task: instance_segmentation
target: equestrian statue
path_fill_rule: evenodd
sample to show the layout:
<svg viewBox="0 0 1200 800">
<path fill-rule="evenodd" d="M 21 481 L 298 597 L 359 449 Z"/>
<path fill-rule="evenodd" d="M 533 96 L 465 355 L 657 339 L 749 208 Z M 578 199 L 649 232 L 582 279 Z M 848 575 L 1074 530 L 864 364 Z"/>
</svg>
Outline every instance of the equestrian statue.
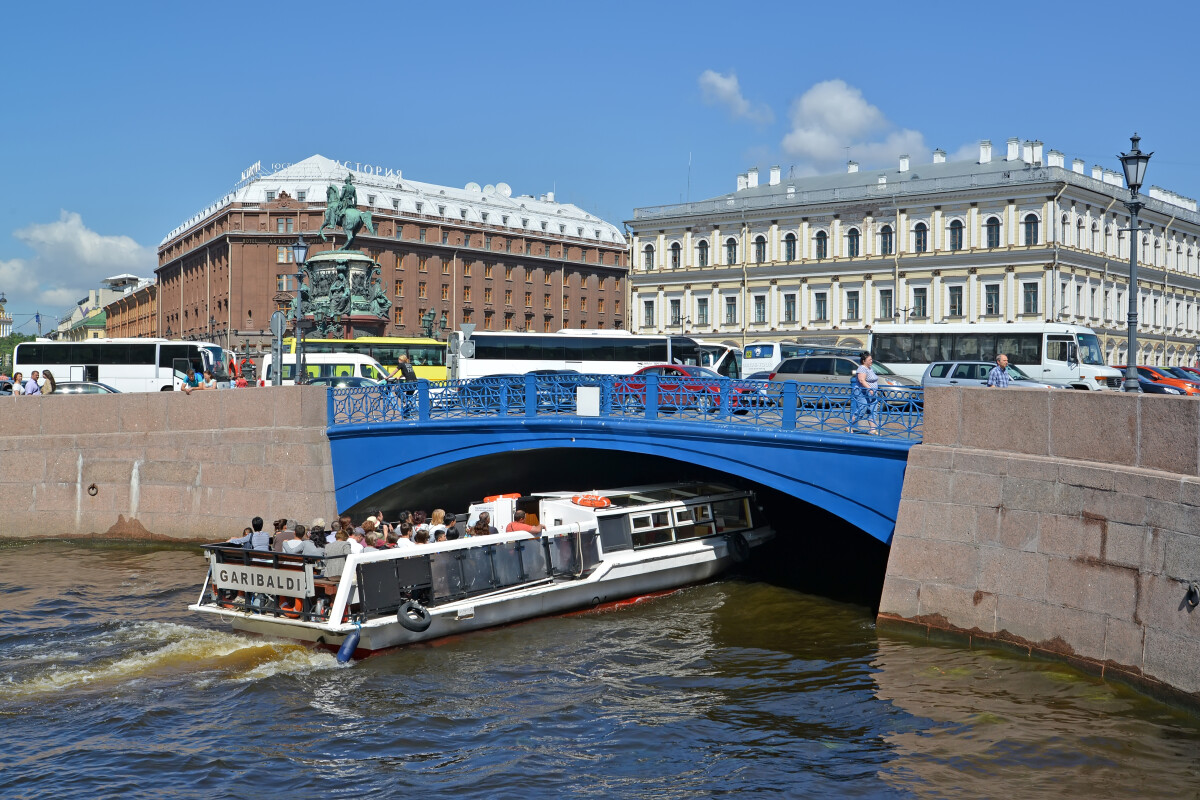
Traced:
<svg viewBox="0 0 1200 800">
<path fill-rule="evenodd" d="M 337 250 L 344 251 L 351 250 L 357 234 L 364 226 L 370 234 L 375 234 L 371 213 L 367 211 L 360 211 L 356 208 L 357 202 L 357 193 L 353 183 L 351 173 L 347 175 L 339 197 L 337 186 L 330 185 L 327 190 L 327 202 L 324 220 L 319 232 L 323 241 L 329 241 L 323 231 L 327 228 L 342 227 L 347 236 L 347 243 Z"/>
</svg>

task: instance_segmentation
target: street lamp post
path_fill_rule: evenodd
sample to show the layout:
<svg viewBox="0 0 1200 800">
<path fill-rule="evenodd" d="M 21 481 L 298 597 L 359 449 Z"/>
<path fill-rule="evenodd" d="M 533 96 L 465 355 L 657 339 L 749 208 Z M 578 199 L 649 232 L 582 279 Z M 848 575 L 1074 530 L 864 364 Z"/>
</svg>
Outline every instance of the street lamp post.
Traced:
<svg viewBox="0 0 1200 800">
<path fill-rule="evenodd" d="M 305 274 L 303 268 L 307 256 L 308 246 L 305 242 L 302 235 L 299 235 L 297 241 L 292 247 L 293 258 L 299 268 L 296 274 L 297 282 L 297 299 L 295 325 L 296 345 L 296 385 L 306 383 L 306 366 L 304 360 L 304 313 L 302 291 Z"/>
<path fill-rule="evenodd" d="M 1138 199 L 1138 192 L 1143 182 L 1148 162 L 1153 153 L 1142 153 L 1139 148 L 1140 138 L 1136 133 L 1131 138 L 1131 151 L 1119 155 L 1130 192 L 1130 199 L 1124 202 L 1131 215 L 1130 232 L 1130 268 L 1127 324 L 1128 328 L 1126 368 L 1124 392 L 1140 392 L 1137 369 L 1137 309 L 1138 301 L 1137 252 L 1139 227 L 1138 212 L 1146 205 Z"/>
</svg>

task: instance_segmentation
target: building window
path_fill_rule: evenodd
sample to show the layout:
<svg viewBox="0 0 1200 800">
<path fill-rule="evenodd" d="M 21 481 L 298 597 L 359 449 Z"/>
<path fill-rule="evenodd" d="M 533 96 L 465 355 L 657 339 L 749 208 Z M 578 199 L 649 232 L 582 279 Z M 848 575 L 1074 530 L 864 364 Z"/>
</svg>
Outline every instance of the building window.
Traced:
<svg viewBox="0 0 1200 800">
<path fill-rule="evenodd" d="M 427 283 L 424 281 L 420 281 L 418 285 L 418 299 L 427 299 Z"/>
<path fill-rule="evenodd" d="M 283 273 L 281 274 L 277 274 L 277 292 L 293 292 L 295 289 L 295 276 L 287 273 Z"/>
<path fill-rule="evenodd" d="M 484 330 L 493 330 L 493 319 L 494 315 L 493 312 L 489 310 L 485 310 L 484 319 Z"/>
<path fill-rule="evenodd" d="M 928 229 L 924 222 L 916 224 L 914 228 L 914 252 L 921 253 L 927 252 L 928 248 Z"/>
<path fill-rule="evenodd" d="M 509 281 L 513 280 L 513 266 L 505 266 L 505 280 Z"/>
<path fill-rule="evenodd" d="M 788 293 L 784 295 L 784 306 L 783 310 L 784 322 L 793 323 L 797 321 L 796 310 L 797 312 L 796 294 L 792 293 Z"/>
<path fill-rule="evenodd" d="M 464 233 L 463 240 L 463 247 L 471 247 L 471 239 L 470 234 Z"/>
<path fill-rule="evenodd" d="M 963 287 L 959 286 L 951 286 L 949 289 L 949 315 L 953 317 L 959 317 L 963 316 L 962 304 L 963 298 Z"/>
<path fill-rule="evenodd" d="M 709 247 L 707 241 L 701 241 L 698 245 L 697 249 L 698 251 L 698 265 L 701 267 L 707 267 L 709 258 Z"/>
<path fill-rule="evenodd" d="M 949 246 L 951 250 L 959 250 L 963 249 L 963 223 L 959 220 L 954 220 L 950 223 L 949 230 Z"/>
<path fill-rule="evenodd" d="M 418 271 L 422 273 L 428 272 L 428 265 L 427 267 L 428 256 L 424 255 L 420 255 L 418 258 Z"/>
<path fill-rule="evenodd" d="M 654 249 L 652 245 L 646 245 L 643 251 L 643 270 L 652 270 L 654 267 Z"/>
<path fill-rule="evenodd" d="M 579 302 L 578 307 L 580 312 L 585 313 L 587 312 L 587 297 L 582 295 L 578 297 Z"/>
<path fill-rule="evenodd" d="M 726 265 L 733 265 L 737 263 L 737 240 L 731 237 L 727 240 L 725 245 Z"/>
<path fill-rule="evenodd" d="M 394 321 L 397 326 L 403 326 L 403 308 L 398 306 L 394 310 Z"/>
<path fill-rule="evenodd" d="M 524 304 L 525 308 L 533 308 L 532 296 L 532 292 L 524 292 Z"/>
<path fill-rule="evenodd" d="M 450 286 L 447 284 L 441 284 L 441 300 L 446 301 L 450 300 Z"/>
<path fill-rule="evenodd" d="M 1000 246 L 1000 220 L 996 217 L 990 217 L 985 224 L 986 238 L 988 248 L 995 248 Z"/>
<path fill-rule="evenodd" d="M 985 292 L 985 315 L 1000 315 L 1000 284 L 988 284 L 984 286 Z"/>
<path fill-rule="evenodd" d="M 290 246 L 286 246 L 282 247 L 277 247 L 277 263 L 294 263 L 294 258 Z"/>
<path fill-rule="evenodd" d="M 473 310 L 469 309 L 464 309 L 462 313 L 463 317 L 462 322 L 469 324 L 473 322 Z"/>
<path fill-rule="evenodd" d="M 911 316 L 920 318 L 924 318 L 928 316 L 927 298 L 928 291 L 926 287 L 913 288 L 913 304 Z"/>
<path fill-rule="evenodd" d="M 463 303 L 471 303 L 471 286 L 463 286 Z"/>
<path fill-rule="evenodd" d="M 281 218 L 277 218 L 277 233 L 290 233 L 294 232 L 294 218 Z"/>
<path fill-rule="evenodd" d="M 677 326 L 681 324 L 681 301 L 677 299 L 672 299 L 669 301 L 670 325 Z"/>
<path fill-rule="evenodd" d="M 755 240 L 755 263 L 766 263 L 766 239 L 759 235 Z"/>
<path fill-rule="evenodd" d="M 403 287 L 404 283 L 403 280 L 395 280 L 395 295 L 398 297 L 403 297 Z"/>
<path fill-rule="evenodd" d="M 276 191 L 266 191 L 266 202 L 273 202 L 276 198 Z"/>
<path fill-rule="evenodd" d="M 697 325 L 709 325 L 709 302 L 707 298 L 698 298 L 696 302 L 696 309 Z"/>
<path fill-rule="evenodd" d="M 858 257 L 860 254 L 860 232 L 855 228 L 851 228 L 847 234 L 846 239 L 846 254 L 850 257 Z"/>
<path fill-rule="evenodd" d="M 467 278 L 471 277 L 472 267 L 472 262 L 464 261 L 463 266 L 463 277 Z"/>
<path fill-rule="evenodd" d="M 597 312 L 601 314 L 605 313 L 605 302 L 604 298 L 598 298 L 597 305 Z"/>
<path fill-rule="evenodd" d="M 493 278 L 493 264 L 485 264 L 484 269 L 484 278 L 489 280 Z"/>
<path fill-rule="evenodd" d="M 762 295 L 754 295 L 754 323 L 764 323 L 767 321 L 766 316 L 766 297 Z"/>
<path fill-rule="evenodd" d="M 891 226 L 885 225 L 880 229 L 880 253 L 883 255 L 890 255 L 893 253 L 894 241 L 893 231 Z"/>
<path fill-rule="evenodd" d="M 530 284 L 533 282 L 533 270 L 527 269 L 524 274 L 525 283 Z"/>
<path fill-rule="evenodd" d="M 1038 283 L 1034 282 L 1023 283 L 1023 313 L 1028 314 L 1034 314 L 1038 313 Z"/>
<path fill-rule="evenodd" d="M 448 244 L 449 236 L 449 231 L 442 231 L 442 244 L 444 245 Z"/>
<path fill-rule="evenodd" d="M 813 321 L 818 322 L 828 321 L 827 294 L 824 292 L 815 292 L 813 295 Z"/>
<path fill-rule="evenodd" d="M 855 290 L 846 291 L 846 316 L 848 320 L 856 320 L 860 319 L 859 291 Z"/>
<path fill-rule="evenodd" d="M 489 234 L 484 236 L 484 248 L 490 250 L 492 249 L 493 236 Z M 486 217 L 486 213 L 484 216 Z"/>
<path fill-rule="evenodd" d="M 513 318 L 510 316 L 506 316 L 504 320 L 504 324 L 503 329 L 510 332 L 513 328 Z"/>
<path fill-rule="evenodd" d="M 300 202 L 306 202 L 306 191 L 297 191 L 297 200 Z"/>
<path fill-rule="evenodd" d="M 507 306 L 512 304 L 512 289 L 506 289 L 504 293 L 504 302 Z"/>
<path fill-rule="evenodd" d="M 1037 245 L 1039 241 L 1038 218 L 1035 214 L 1028 214 L 1024 219 L 1023 227 L 1024 229 L 1024 244 L 1027 246 Z"/>
<path fill-rule="evenodd" d="M 643 304 L 644 322 L 644 327 L 652 328 L 655 326 L 654 313 L 654 301 L 650 300 L 646 300 Z"/>
<path fill-rule="evenodd" d="M 451 261 L 446 259 L 442 256 L 441 265 L 441 271 L 443 275 L 450 275 Z"/>
<path fill-rule="evenodd" d="M 493 301 L 492 287 L 485 287 L 484 292 L 484 300 L 485 304 L 491 304 Z"/>
<path fill-rule="evenodd" d="M 819 259 L 823 259 L 827 257 L 827 247 L 828 239 L 827 234 L 823 231 L 818 231 L 815 236 L 815 258 Z"/>
<path fill-rule="evenodd" d="M 892 289 L 879 289 L 879 309 L 877 317 L 881 319 L 889 319 L 894 316 L 893 301 L 893 293 Z"/>
<path fill-rule="evenodd" d="M 681 246 L 677 242 L 672 244 L 670 249 L 671 267 L 674 269 L 678 269 L 681 265 Z"/>
<path fill-rule="evenodd" d="M 727 297 L 725 301 L 725 323 L 731 325 L 737 323 L 737 299 L 734 297 Z"/>
<path fill-rule="evenodd" d="M 552 306 L 552 299 L 550 295 L 543 295 L 543 304 L 544 310 L 551 310 Z"/>
<path fill-rule="evenodd" d="M 796 237 L 793 233 L 788 233 L 784 241 L 785 260 L 791 262 L 796 260 Z"/>
<path fill-rule="evenodd" d="M 1090 289 L 1089 306 L 1089 316 L 1093 318 L 1097 317 L 1097 289 L 1094 287 Z"/>
<path fill-rule="evenodd" d="M 418 232 L 419 234 L 419 242 L 426 242 L 427 228 L 423 227 L 420 227 Z"/>
<path fill-rule="evenodd" d="M 552 282 L 552 273 L 548 270 L 544 270 L 543 273 L 545 286 L 550 286 Z"/>
</svg>

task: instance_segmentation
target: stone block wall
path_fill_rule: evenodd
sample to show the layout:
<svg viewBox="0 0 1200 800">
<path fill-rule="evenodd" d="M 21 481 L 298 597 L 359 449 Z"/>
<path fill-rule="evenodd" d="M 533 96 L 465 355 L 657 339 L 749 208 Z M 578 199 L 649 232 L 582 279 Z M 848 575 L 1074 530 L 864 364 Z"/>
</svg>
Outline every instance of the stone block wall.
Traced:
<svg viewBox="0 0 1200 800">
<path fill-rule="evenodd" d="M 0 538 L 80 537 L 213 540 L 240 533 L 256 514 L 268 522 L 284 516 L 305 523 L 318 516 L 328 518 L 337 512 L 329 443 L 326 434 L 326 390 L 322 387 L 275 387 L 259 389 L 222 391 L 0 398 Z"/>
<path fill-rule="evenodd" d="M 1200 580 L 1200 403 L 1192 398 L 1069 391 L 940 388 L 926 392 L 925 441 L 911 450 L 879 613 L 880 626 L 906 627 L 935 637 L 948 632 L 980 642 L 1063 658 L 1093 671 L 1200 702 L 1200 609 L 1193 611 L 1186 601 L 1189 582 Z"/>
</svg>

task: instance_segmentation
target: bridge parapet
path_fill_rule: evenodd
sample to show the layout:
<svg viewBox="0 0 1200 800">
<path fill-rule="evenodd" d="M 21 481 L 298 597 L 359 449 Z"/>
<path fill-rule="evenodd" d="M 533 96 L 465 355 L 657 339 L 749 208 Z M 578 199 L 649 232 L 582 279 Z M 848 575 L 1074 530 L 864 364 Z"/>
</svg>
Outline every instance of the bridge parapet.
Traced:
<svg viewBox="0 0 1200 800">
<path fill-rule="evenodd" d="M 870 419 L 854 420 L 850 386 L 706 378 L 681 378 L 646 375 L 637 376 L 532 374 L 516 376 L 499 376 L 462 381 L 429 381 L 329 391 L 328 419 L 331 430 L 345 425 L 499 418 L 580 416 L 651 420 L 676 420 L 767 429 L 835 433 L 869 433 Z M 917 389 L 879 389 L 877 396 L 877 430 L 880 437 L 919 442 L 923 429 L 923 393 Z"/>
</svg>

